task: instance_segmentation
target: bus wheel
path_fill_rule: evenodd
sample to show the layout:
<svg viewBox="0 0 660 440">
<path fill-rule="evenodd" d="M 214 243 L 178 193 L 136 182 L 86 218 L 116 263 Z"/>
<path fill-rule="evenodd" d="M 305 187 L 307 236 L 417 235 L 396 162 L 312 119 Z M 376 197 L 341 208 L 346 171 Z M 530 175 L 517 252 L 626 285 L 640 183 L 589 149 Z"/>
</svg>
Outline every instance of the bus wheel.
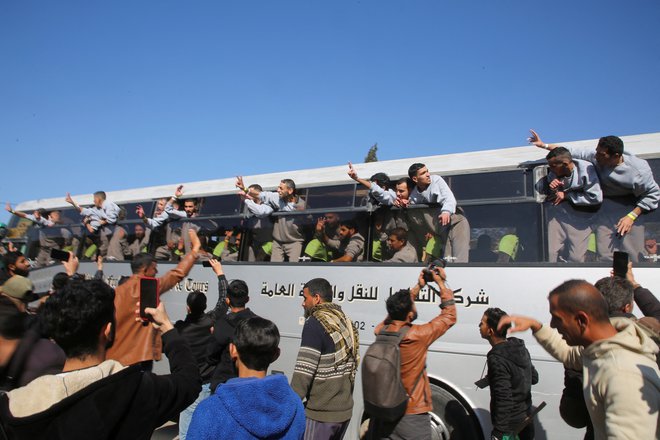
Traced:
<svg viewBox="0 0 660 440">
<path fill-rule="evenodd" d="M 448 391 L 432 383 L 431 384 L 433 410 L 430 414 L 431 418 L 432 432 L 432 440 L 464 439 L 469 440 L 476 439 L 484 439 L 478 423 L 462 402 L 457 399 Z"/>
</svg>

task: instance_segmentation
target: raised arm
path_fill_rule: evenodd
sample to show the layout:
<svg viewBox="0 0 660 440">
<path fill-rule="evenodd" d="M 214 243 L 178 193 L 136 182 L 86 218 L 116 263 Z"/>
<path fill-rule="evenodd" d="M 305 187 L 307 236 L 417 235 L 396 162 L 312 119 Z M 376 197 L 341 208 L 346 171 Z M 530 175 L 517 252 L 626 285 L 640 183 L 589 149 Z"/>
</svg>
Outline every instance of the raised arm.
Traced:
<svg viewBox="0 0 660 440">
<path fill-rule="evenodd" d="M 348 165 L 349 169 L 347 175 L 353 180 L 361 184 L 367 188 L 371 190 L 372 184 L 373 183 L 368 180 L 358 177 L 357 171 L 354 168 L 351 162 L 348 162 Z"/>
<path fill-rule="evenodd" d="M 76 203 L 72 198 L 69 192 L 66 195 L 65 201 L 73 206 L 73 208 L 79 211 L 80 213 L 82 210 L 82 208 L 76 204 Z"/>
<path fill-rule="evenodd" d="M 211 259 L 209 262 L 214 272 L 218 278 L 218 300 L 214 308 L 210 313 L 211 317 L 214 323 L 218 318 L 227 314 L 228 307 L 225 300 L 227 298 L 228 286 L 228 282 L 224 273 L 221 262 L 215 259 Z"/>
<path fill-rule="evenodd" d="M 566 368 L 577 370 L 582 370 L 582 357 L 583 347 L 570 347 L 556 330 L 549 327 L 532 318 L 514 315 L 502 317 L 498 325 L 498 331 L 507 325 L 511 325 L 510 333 L 520 332 L 528 330 L 532 330 L 534 336 L 539 344 L 552 356 L 559 361 L 563 363 Z"/>
<path fill-rule="evenodd" d="M 168 272 L 162 277 L 160 278 L 159 289 L 160 289 L 159 293 L 162 294 L 168 291 L 187 276 L 198 257 L 201 247 L 201 243 L 196 230 L 192 228 L 188 230 L 191 242 L 191 250 L 180 262 L 176 267 Z"/>
</svg>

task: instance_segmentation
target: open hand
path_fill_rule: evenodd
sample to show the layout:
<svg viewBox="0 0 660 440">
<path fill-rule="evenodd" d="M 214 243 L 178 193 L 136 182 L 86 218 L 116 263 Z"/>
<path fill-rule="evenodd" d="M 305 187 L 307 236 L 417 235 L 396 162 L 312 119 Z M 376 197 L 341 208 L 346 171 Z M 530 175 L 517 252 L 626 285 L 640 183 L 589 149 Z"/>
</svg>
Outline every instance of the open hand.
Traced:
<svg viewBox="0 0 660 440">
<path fill-rule="evenodd" d="M 627 216 L 624 216 L 617 222 L 616 227 L 617 233 L 622 237 L 631 230 L 634 223 L 634 220 Z"/>
<path fill-rule="evenodd" d="M 545 148 L 545 144 L 541 139 L 537 132 L 536 132 L 532 129 L 530 129 L 531 136 L 528 138 L 528 142 L 540 148 Z"/>
</svg>

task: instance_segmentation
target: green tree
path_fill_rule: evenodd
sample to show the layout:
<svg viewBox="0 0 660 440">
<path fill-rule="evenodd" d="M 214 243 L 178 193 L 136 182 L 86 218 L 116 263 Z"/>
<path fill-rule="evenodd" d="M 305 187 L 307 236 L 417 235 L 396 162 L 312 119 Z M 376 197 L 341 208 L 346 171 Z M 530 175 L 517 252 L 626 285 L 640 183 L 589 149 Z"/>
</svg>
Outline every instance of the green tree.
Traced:
<svg viewBox="0 0 660 440">
<path fill-rule="evenodd" d="M 367 163 L 372 162 L 376 162 L 378 161 L 377 152 L 378 148 L 378 144 L 376 143 L 372 146 L 371 146 L 365 158 L 364 162 Z"/>
</svg>

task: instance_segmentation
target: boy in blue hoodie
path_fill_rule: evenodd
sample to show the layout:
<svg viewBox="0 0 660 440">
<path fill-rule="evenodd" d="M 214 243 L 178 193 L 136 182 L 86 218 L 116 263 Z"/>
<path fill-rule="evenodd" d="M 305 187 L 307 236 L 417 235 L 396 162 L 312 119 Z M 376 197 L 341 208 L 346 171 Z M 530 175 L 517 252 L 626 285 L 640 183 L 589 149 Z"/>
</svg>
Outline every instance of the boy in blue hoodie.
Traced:
<svg viewBox="0 0 660 440">
<path fill-rule="evenodd" d="M 229 348 L 231 357 L 236 363 L 238 370 L 238 378 L 231 379 L 219 386 L 214 394 L 199 404 L 193 415 L 187 436 L 188 440 L 207 440 L 223 438 L 242 439 L 302 439 L 305 431 L 305 414 L 301 399 L 289 386 L 287 378 L 283 375 L 266 375 L 269 365 L 279 357 L 279 332 L 274 322 L 258 317 L 253 317 L 239 323 Z"/>
</svg>

